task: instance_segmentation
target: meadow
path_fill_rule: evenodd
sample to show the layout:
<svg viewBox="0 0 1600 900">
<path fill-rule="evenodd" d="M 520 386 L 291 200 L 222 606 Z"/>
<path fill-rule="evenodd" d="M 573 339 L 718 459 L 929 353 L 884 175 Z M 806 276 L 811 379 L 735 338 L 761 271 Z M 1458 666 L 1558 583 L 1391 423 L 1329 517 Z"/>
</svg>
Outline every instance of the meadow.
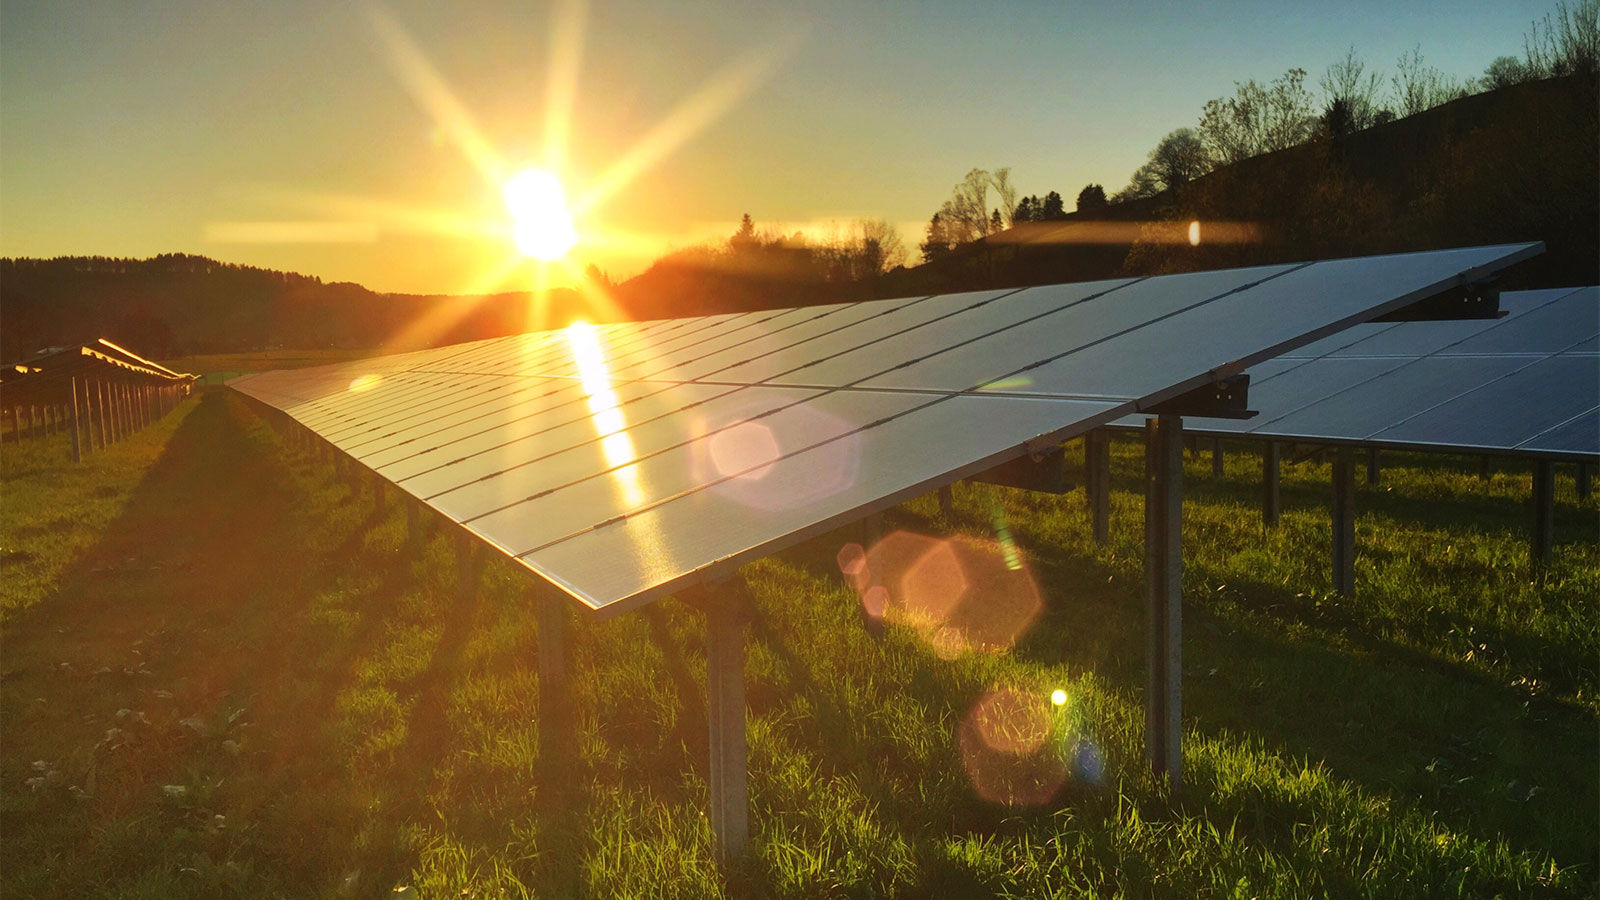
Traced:
<svg viewBox="0 0 1600 900">
<path fill-rule="evenodd" d="M 723 872 L 712 861 L 707 819 L 704 633 L 699 614 L 674 599 L 599 623 L 571 621 L 575 756 L 559 765 L 539 759 L 538 640 L 525 576 L 506 561 L 485 561 L 469 595 L 460 594 L 454 536 L 440 527 L 413 547 L 395 494 L 382 512 L 323 462 L 289 447 L 233 394 L 208 389 L 147 430 L 74 466 L 62 438 L 6 446 L 0 459 L 0 734 L 0 894 L 18 897 L 720 897 L 1593 897 L 1600 874 L 1600 708 L 1594 604 L 1600 593 L 1600 504 L 1575 498 L 1570 466 L 1559 468 L 1555 557 L 1542 579 L 1528 573 L 1530 467 L 1507 461 L 1480 480 L 1477 458 L 1385 453 L 1381 483 L 1358 491 L 1356 595 L 1333 594 L 1328 570 L 1330 466 L 1310 459 L 1283 466 L 1283 520 L 1264 530 L 1258 513 L 1259 456 L 1233 443 L 1219 479 L 1206 453 L 1188 459 L 1185 476 L 1184 788 L 1172 795 L 1145 772 L 1143 744 L 1142 447 L 1130 436 L 1113 441 L 1111 541 L 1093 543 L 1083 499 L 961 484 L 949 515 L 929 495 L 887 512 L 886 530 L 986 538 L 1007 531 L 1044 599 L 1038 618 L 1005 652 L 941 653 L 910 626 L 865 629 L 857 595 L 839 574 L 839 553 L 861 530 L 830 533 L 743 570 L 755 606 L 747 664 L 753 844 L 749 858 Z M 993 802 L 994 784 L 1025 785 L 1028 774 L 968 747 L 973 709 L 1002 691 L 1028 704 L 1061 690 L 1033 757 L 1062 764 L 1066 780 L 1029 805 Z"/>
</svg>

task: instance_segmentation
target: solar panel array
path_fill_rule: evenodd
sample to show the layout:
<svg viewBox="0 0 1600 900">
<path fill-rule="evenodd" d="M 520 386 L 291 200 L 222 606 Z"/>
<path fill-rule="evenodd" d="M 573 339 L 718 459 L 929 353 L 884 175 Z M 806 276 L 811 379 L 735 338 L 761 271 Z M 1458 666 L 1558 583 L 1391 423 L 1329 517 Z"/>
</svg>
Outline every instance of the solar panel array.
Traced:
<svg viewBox="0 0 1600 900">
<path fill-rule="evenodd" d="M 1541 246 L 1514 245 L 596 326 L 520 335 L 319 368 L 260 373 L 229 382 L 236 389 L 291 416 L 375 472 L 594 608 L 612 613 L 654 599 L 901 500 L 1044 447 L 1444 289 L 1478 279 L 1541 250 Z"/>
<path fill-rule="evenodd" d="M 1249 406 L 1260 414 L 1249 420 L 1192 420 L 1191 430 L 1313 442 L 1353 442 L 1382 446 L 1503 452 L 1561 457 L 1600 455 L 1600 286 L 1504 293 L 1500 299 L 1507 316 L 1493 320 L 1363 324 L 1250 368 Z M 1124 418 L 1118 425 L 1136 426 L 1136 419 Z"/>
</svg>

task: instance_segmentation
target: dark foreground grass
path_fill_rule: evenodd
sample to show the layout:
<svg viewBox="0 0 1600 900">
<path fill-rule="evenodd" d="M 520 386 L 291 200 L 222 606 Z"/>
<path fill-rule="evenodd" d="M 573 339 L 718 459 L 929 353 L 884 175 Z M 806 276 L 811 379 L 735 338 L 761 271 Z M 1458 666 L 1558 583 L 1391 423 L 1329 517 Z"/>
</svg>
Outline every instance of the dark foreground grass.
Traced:
<svg viewBox="0 0 1600 900">
<path fill-rule="evenodd" d="M 540 767 L 536 636 L 523 578 L 506 564 L 487 565 L 470 600 L 457 598 L 452 540 L 442 532 L 411 553 L 395 503 L 381 519 L 325 468 L 287 450 L 233 398 L 214 393 L 81 469 L 17 451 L 4 458 L 5 603 L 0 812 L 4 896 L 119 897 L 438 896 L 1580 897 L 1595 893 L 1597 826 L 1594 598 L 1600 573 L 1594 500 L 1580 507 L 1562 482 L 1557 560 L 1538 585 L 1525 573 L 1527 471 L 1507 470 L 1480 484 L 1474 462 L 1398 456 L 1361 498 L 1357 597 L 1329 594 L 1325 465 L 1287 467 L 1284 523 L 1264 534 L 1254 507 L 1257 458 L 1238 453 L 1221 481 L 1194 460 L 1186 503 L 1185 791 L 1169 798 L 1142 771 L 1139 449 L 1116 445 L 1113 542 L 1101 549 L 1088 540 L 1082 500 L 963 487 L 950 521 L 928 497 L 890 513 L 890 525 L 925 533 L 993 534 L 997 510 L 1046 595 L 1045 611 L 1010 652 L 943 659 L 904 626 L 870 637 L 834 561 L 850 534 L 835 534 L 745 570 L 756 604 L 748 665 L 754 846 L 749 862 L 724 876 L 711 864 L 705 806 L 704 643 L 698 615 L 674 601 L 573 632 L 578 760 L 556 773 Z M 1035 753 L 974 752 L 969 712 L 1000 688 L 1034 699 L 1064 689 Z M 975 787 L 1025 792 L 1038 765 L 1064 758 L 1067 782 L 1041 807 L 983 801 Z"/>
</svg>

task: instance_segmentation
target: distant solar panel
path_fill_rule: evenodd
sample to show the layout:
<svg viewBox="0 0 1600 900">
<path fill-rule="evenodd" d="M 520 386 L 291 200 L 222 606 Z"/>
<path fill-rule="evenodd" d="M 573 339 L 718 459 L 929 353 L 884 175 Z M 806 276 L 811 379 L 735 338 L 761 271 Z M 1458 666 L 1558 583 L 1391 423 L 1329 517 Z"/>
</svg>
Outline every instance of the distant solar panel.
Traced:
<svg viewBox="0 0 1600 900">
<path fill-rule="evenodd" d="M 1311 442 L 1348 442 L 1374 445 L 1569 457 L 1600 455 L 1600 287 L 1508 292 L 1500 298 L 1506 317 L 1494 320 L 1365 324 L 1250 368 L 1250 406 L 1260 414 L 1249 420 L 1191 419 L 1189 430 Z M 1116 424 L 1131 428 L 1140 423 L 1129 416 Z"/>
<path fill-rule="evenodd" d="M 614 612 L 649 601 L 901 500 L 1052 444 L 1433 294 L 1476 280 L 1539 251 L 1539 245 L 1511 245 L 1347 260 L 611 325 L 578 326 L 317 368 L 256 374 L 229 382 L 235 389 L 293 417 L 360 462 L 598 611 Z"/>
</svg>

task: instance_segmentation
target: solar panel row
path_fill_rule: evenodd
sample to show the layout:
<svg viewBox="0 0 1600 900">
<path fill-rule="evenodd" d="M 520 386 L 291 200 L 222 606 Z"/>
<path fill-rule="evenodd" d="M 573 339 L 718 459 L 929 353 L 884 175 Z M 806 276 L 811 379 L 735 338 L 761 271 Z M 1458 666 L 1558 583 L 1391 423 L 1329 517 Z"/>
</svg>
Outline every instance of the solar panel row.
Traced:
<svg viewBox="0 0 1600 900">
<path fill-rule="evenodd" d="M 594 608 L 617 612 L 893 503 L 1098 426 L 1444 289 L 1475 280 L 1539 251 L 1536 244 L 1413 254 L 611 325 L 577 326 L 312 369 L 263 373 L 230 382 L 239 391 L 284 411 L 349 455 Z"/>
<path fill-rule="evenodd" d="M 1559 456 L 1600 455 L 1600 287 L 1505 293 L 1500 300 L 1508 315 L 1498 320 L 1369 324 L 1359 326 L 1251 368 L 1250 406 L 1260 414 L 1249 420 L 1193 420 L 1191 430 L 1289 440 L 1362 442 L 1377 445 Z M 1140 423 L 1130 416 L 1116 424 L 1131 427 Z"/>
</svg>

